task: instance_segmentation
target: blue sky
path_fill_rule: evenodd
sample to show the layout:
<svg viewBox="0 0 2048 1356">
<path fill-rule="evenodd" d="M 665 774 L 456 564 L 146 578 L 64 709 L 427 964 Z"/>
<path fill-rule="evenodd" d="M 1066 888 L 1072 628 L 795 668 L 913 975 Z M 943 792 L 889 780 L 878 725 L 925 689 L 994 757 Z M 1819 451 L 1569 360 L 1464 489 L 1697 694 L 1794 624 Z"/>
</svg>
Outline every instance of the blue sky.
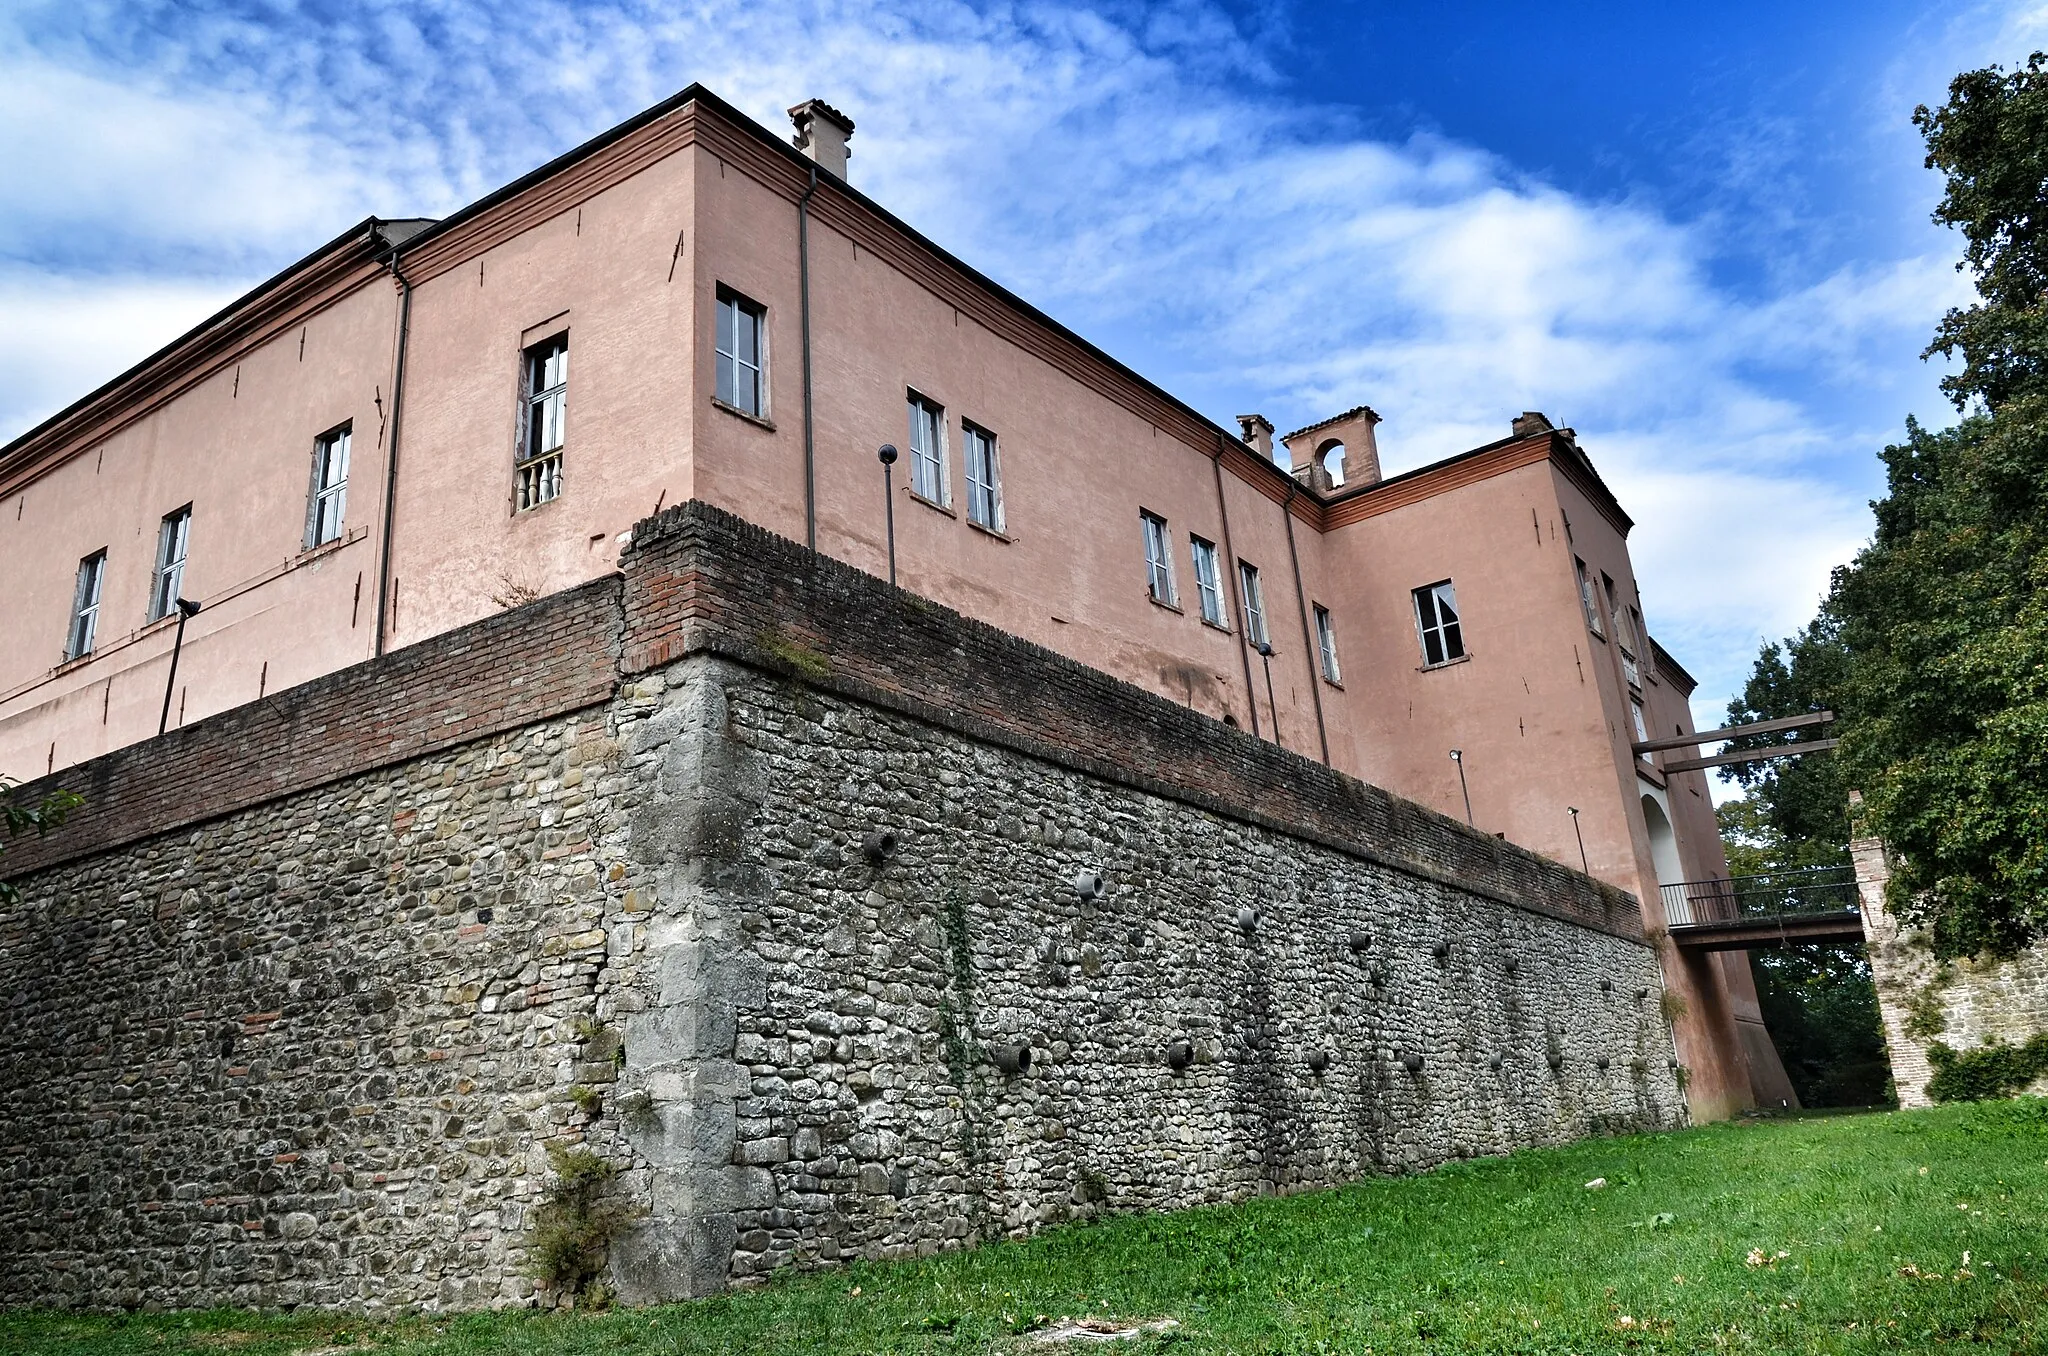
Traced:
<svg viewBox="0 0 2048 1356">
<path fill-rule="evenodd" d="M 0 118 L 12 161 L 0 197 L 0 439 L 27 428 L 363 215 L 441 215 L 696 79 L 778 128 L 784 106 L 817 94 L 858 120 L 852 178 L 915 225 L 1221 421 L 1257 409 L 1285 429 L 1363 401 L 1379 409 L 1384 460 L 1398 471 L 1498 437 L 1525 407 L 1570 424 L 1640 524 L 1632 542 L 1652 629 L 1702 680 L 1697 715 L 1716 720 L 1762 639 L 1796 628 L 1869 528 L 1866 501 L 1882 488 L 1875 454 L 1913 414 L 1938 425 L 1951 417 L 1919 352 L 1941 311 L 1968 298 L 1953 237 L 1927 221 L 1939 189 L 1908 120 L 1957 71 L 2048 47 L 2048 2 L 1552 3 L 946 3 L 941 0 L 815 0 L 800 4 L 327 0 L 15 0 L 0 17 Z"/>
</svg>

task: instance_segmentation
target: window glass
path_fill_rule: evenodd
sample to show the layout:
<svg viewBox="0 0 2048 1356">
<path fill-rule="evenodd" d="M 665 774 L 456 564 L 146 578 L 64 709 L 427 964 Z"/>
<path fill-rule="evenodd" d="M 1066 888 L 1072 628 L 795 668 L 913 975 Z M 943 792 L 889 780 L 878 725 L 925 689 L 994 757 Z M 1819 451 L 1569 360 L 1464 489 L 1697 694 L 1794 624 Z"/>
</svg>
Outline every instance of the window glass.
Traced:
<svg viewBox="0 0 2048 1356">
<path fill-rule="evenodd" d="M 1148 573 L 1148 589 L 1153 600 L 1172 606 L 1178 606 L 1172 566 L 1171 536 L 1165 519 L 1141 510 Z"/>
<path fill-rule="evenodd" d="M 1464 657 L 1465 651 L 1462 639 L 1462 629 L 1451 580 L 1416 589 L 1413 594 L 1420 638 L 1425 665 L 1434 666 Z"/>
<path fill-rule="evenodd" d="M 105 573 L 106 551 L 102 550 L 83 559 L 79 564 L 74 597 L 74 606 L 65 654 L 66 660 L 78 658 L 91 652 L 94 643 Z"/>
<path fill-rule="evenodd" d="M 181 595 L 182 579 L 188 553 L 191 510 L 189 505 L 166 516 L 161 523 L 156 567 L 150 598 L 148 619 L 153 621 L 168 615 Z"/>
<path fill-rule="evenodd" d="M 764 379 L 764 353 L 765 309 L 741 296 L 720 288 L 717 304 L 715 394 L 718 401 L 753 417 L 766 417 L 766 385 Z"/>
<path fill-rule="evenodd" d="M 1242 601 L 1245 614 L 1246 637 L 1254 647 L 1264 647 L 1270 643 L 1267 630 L 1260 573 L 1256 566 L 1241 562 L 1239 566 Z"/>
<path fill-rule="evenodd" d="M 1338 661 L 1333 621 L 1327 609 L 1317 603 L 1313 608 L 1322 676 L 1333 684 L 1341 681 L 1341 673 Z"/>
<path fill-rule="evenodd" d="M 993 434 L 974 425 L 963 422 L 966 474 L 969 492 L 968 513 L 971 521 L 997 532 L 1004 530 L 997 441 Z"/>
<path fill-rule="evenodd" d="M 1202 619 L 1221 628 L 1226 626 L 1225 605 L 1221 587 L 1218 557 L 1214 544 L 1194 536 L 1191 540 L 1192 559 L 1198 586 Z"/>
<path fill-rule="evenodd" d="M 517 467 L 516 509 L 523 511 L 555 499 L 560 494 L 565 436 L 568 335 L 561 335 L 528 349 L 525 355 L 525 429 Z"/>
<path fill-rule="evenodd" d="M 946 504 L 945 454 L 943 445 L 944 419 L 943 408 L 913 394 L 909 399 L 910 453 L 911 492 L 935 504 Z"/>
<path fill-rule="evenodd" d="M 1600 619 L 1600 609 L 1594 593 L 1594 588 L 1588 569 L 1583 561 L 1575 558 L 1574 562 L 1580 595 L 1588 627 L 1595 635 L 1604 636 L 1605 631 Z"/>
<path fill-rule="evenodd" d="M 309 549 L 339 539 L 344 519 L 350 448 L 350 429 L 345 426 L 316 440 L 314 458 L 312 491 L 306 545 Z"/>
</svg>

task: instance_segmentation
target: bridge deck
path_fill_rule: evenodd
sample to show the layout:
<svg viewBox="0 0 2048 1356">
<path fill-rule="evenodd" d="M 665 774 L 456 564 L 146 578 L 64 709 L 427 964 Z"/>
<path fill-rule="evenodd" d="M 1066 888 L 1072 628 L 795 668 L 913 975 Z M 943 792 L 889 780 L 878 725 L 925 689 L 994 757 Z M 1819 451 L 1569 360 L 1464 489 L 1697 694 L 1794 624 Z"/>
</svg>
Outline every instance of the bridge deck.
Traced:
<svg viewBox="0 0 2048 1356">
<path fill-rule="evenodd" d="M 1854 944 L 1865 941 L 1861 912 L 1830 913 L 1748 918 L 1670 926 L 1671 941 L 1683 949 L 1701 951 L 1768 949 L 1791 944 L 1810 943 Z"/>
</svg>

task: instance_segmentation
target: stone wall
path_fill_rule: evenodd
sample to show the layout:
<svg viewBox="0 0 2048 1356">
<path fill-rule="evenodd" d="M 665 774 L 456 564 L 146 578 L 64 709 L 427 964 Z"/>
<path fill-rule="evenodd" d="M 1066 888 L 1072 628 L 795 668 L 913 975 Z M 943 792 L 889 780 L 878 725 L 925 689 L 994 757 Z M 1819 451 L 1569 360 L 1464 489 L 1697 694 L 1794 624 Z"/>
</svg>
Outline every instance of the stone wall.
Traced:
<svg viewBox="0 0 2048 1356">
<path fill-rule="evenodd" d="M 1851 845 L 1865 925 L 1866 948 L 1876 987 L 1895 1086 L 1902 1107 L 1922 1107 L 1932 1104 L 1925 1087 L 1935 1071 L 1928 1048 L 1938 1042 L 1961 1053 L 1994 1043 L 2021 1045 L 2048 1029 L 2048 946 L 2036 945 L 2008 959 L 1973 958 L 1939 961 L 1924 935 L 1904 926 L 1885 908 L 1884 895 L 1890 872 L 1881 841 L 1861 838 Z M 2028 1091 L 2048 1095 L 2048 1076 L 2042 1077 Z"/>
<path fill-rule="evenodd" d="M 620 580 L 604 581 L 213 720 L 57 777 L 93 798 L 76 821 L 5 859 L 24 897 L 0 921 L 0 1304 L 472 1306 L 535 1301 L 527 1249 L 553 1146 L 584 1144 L 621 1169 L 613 1188 L 632 1219 L 612 1254 L 612 1281 L 632 1300 L 702 1294 L 777 1265 L 928 1252 L 1094 1213 L 1222 1200 L 1685 1118 L 1653 954 L 1629 896 L 693 505 L 644 525 Z"/>
</svg>

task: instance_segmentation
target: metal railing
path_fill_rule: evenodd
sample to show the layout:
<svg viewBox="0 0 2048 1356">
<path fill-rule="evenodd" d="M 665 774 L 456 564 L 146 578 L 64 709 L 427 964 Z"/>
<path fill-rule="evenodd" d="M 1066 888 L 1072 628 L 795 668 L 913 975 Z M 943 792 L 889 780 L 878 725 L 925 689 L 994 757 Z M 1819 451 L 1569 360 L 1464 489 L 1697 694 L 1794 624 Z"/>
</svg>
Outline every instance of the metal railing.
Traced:
<svg viewBox="0 0 2048 1356">
<path fill-rule="evenodd" d="M 1853 866 L 1830 866 L 1660 886 L 1667 922 L 1671 927 L 1859 911 L 1860 905 Z"/>
</svg>

